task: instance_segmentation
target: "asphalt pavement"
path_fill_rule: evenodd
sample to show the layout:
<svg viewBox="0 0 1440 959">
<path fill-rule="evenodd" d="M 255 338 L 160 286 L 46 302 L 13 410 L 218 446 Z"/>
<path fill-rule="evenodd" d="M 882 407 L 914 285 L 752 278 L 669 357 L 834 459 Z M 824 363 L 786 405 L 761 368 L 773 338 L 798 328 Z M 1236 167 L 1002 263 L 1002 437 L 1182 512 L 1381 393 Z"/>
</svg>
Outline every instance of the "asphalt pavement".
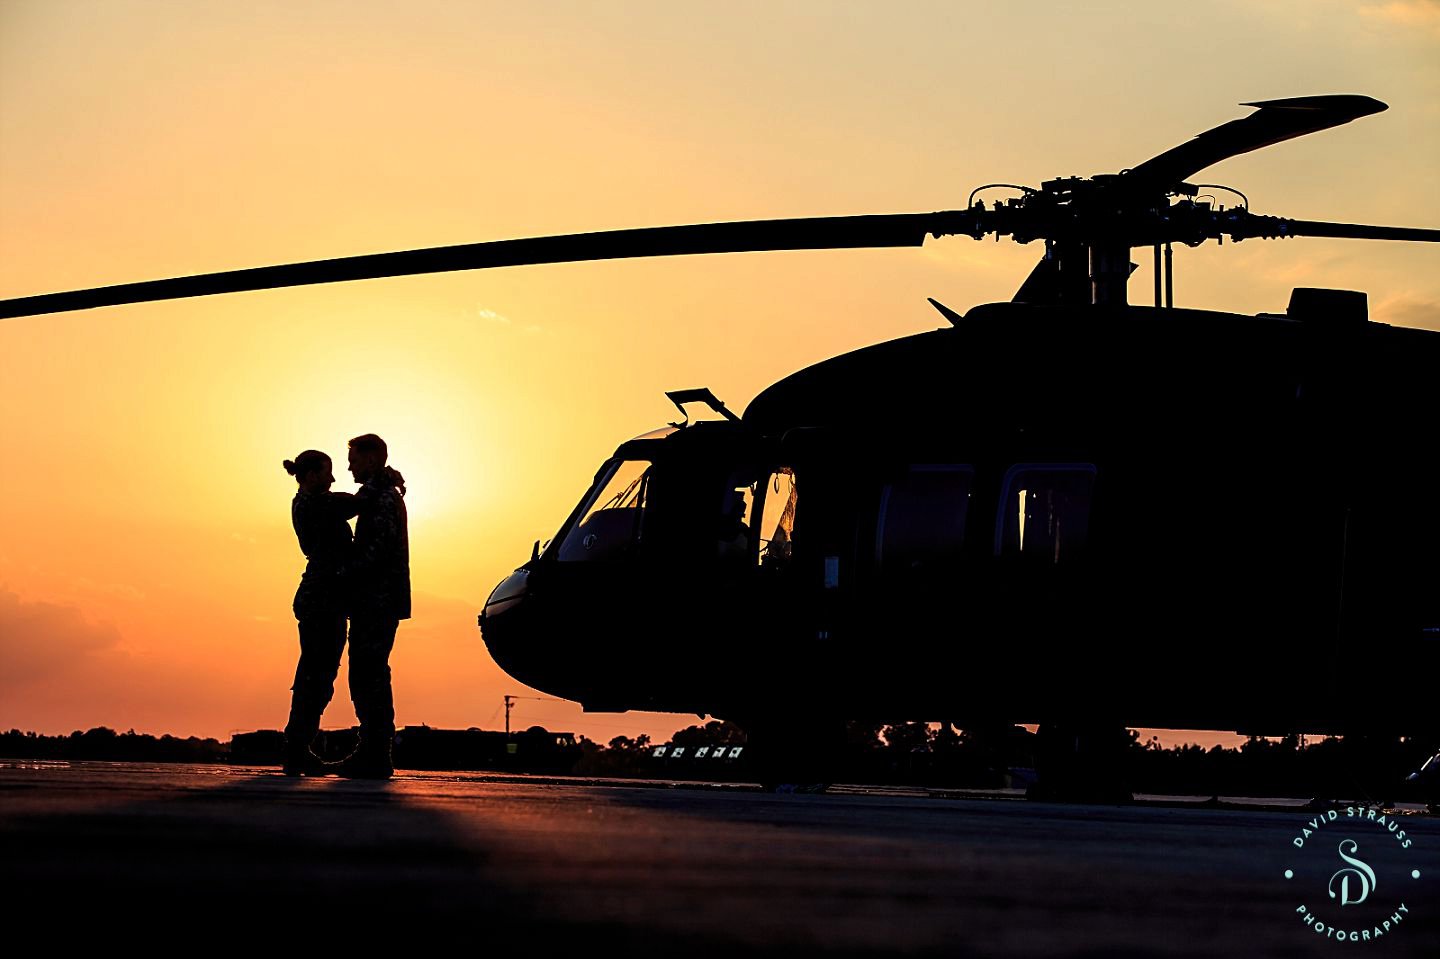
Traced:
<svg viewBox="0 0 1440 959">
<path fill-rule="evenodd" d="M 0 917 L 9 936 L 19 930 L 72 944 L 260 948 L 349 946 L 569 956 L 928 955 L 960 957 L 1440 956 L 1440 819 L 1409 810 L 1369 819 L 1367 811 L 1204 807 L 1198 804 L 1069 805 L 1004 798 L 947 798 L 851 788 L 832 794 L 773 795 L 746 788 L 404 772 L 385 782 L 287 778 L 262 767 L 0 761 Z"/>
</svg>

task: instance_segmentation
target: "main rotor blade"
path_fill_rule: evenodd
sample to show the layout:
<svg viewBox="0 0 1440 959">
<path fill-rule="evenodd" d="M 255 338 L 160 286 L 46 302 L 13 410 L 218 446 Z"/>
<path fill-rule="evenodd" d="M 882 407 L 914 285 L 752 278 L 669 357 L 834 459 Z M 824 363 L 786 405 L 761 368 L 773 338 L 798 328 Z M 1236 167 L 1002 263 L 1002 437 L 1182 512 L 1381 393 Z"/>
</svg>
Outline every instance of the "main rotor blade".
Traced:
<svg viewBox="0 0 1440 959">
<path fill-rule="evenodd" d="M 1286 234 L 1293 236 L 1354 238 L 1431 242 L 1440 242 L 1440 230 L 1339 223 L 1321 221 L 1289 220 Z"/>
<path fill-rule="evenodd" d="M 1440 229 L 1410 228 L 1289 219 L 1280 217 L 1244 215 L 1221 225 L 1217 232 L 1238 239 L 1253 238 L 1281 238 L 1295 236 L 1349 238 L 1430 242 L 1440 242 Z"/>
<path fill-rule="evenodd" d="M 921 246 L 928 234 L 954 233 L 963 228 L 970 215 L 960 212 L 762 220 L 633 229 L 517 239 L 357 256 L 231 271 L 0 300 L 0 319 L 142 302 L 356 280 L 513 266 L 609 259 L 734 252 Z"/>
<path fill-rule="evenodd" d="M 1215 127 L 1127 171 L 1123 176 L 1139 185 L 1168 189 L 1221 160 L 1280 142 L 1340 125 L 1388 109 L 1385 103 L 1363 95 L 1331 95 L 1263 101 L 1241 104 L 1258 108 L 1254 114 Z"/>
</svg>

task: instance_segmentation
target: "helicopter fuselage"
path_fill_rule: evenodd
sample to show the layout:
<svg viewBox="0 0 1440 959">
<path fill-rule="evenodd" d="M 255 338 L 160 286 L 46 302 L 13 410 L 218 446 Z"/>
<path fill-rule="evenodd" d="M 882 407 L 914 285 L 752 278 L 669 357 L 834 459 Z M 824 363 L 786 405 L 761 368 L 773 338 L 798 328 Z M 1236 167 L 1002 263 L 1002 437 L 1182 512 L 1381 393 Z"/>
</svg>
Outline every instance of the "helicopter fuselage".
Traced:
<svg viewBox="0 0 1440 959">
<path fill-rule="evenodd" d="M 1378 325 L 1325 297 L 1281 317 L 1130 307 L 979 306 L 947 328 L 864 348 L 799 371 L 761 392 L 738 422 L 702 422 L 622 443 L 552 542 L 493 592 L 480 621 L 494 659 L 519 681 L 597 710 L 641 709 L 743 717 L 787 711 L 832 717 L 992 722 L 1106 721 L 1135 726 L 1256 732 L 1435 731 L 1434 680 L 1440 656 L 1440 454 L 1433 435 L 1440 408 L 1440 334 Z"/>
</svg>

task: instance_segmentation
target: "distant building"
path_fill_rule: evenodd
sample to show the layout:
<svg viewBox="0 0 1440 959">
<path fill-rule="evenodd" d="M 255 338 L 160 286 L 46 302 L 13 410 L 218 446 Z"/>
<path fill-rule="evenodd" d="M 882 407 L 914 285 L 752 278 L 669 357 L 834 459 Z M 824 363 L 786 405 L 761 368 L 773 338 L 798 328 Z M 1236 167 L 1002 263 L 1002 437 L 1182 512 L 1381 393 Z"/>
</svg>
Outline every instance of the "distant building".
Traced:
<svg viewBox="0 0 1440 959">
<path fill-rule="evenodd" d="M 508 770 L 522 772 L 568 773 L 583 753 L 572 732 L 552 732 L 538 726 L 509 734 L 472 728 L 465 730 L 447 730 L 420 725 L 403 727 L 396 734 L 394 754 L 396 767 L 441 770 Z"/>
<path fill-rule="evenodd" d="M 402 727 L 395 735 L 393 756 L 395 768 L 429 770 L 501 770 L 532 773 L 566 774 L 582 756 L 582 750 L 572 732 L 551 732 L 539 726 L 510 734 L 473 728 L 462 730 L 440 729 L 420 725 Z M 277 730 L 261 730 L 233 735 L 230 747 L 231 761 L 238 764 L 259 765 L 280 765 L 283 758 L 284 734 Z M 344 759 L 358 742 L 358 727 L 323 731 L 313 748 L 329 762 Z"/>
<path fill-rule="evenodd" d="M 285 741 L 283 732 L 278 730 L 260 730 L 255 732 L 233 734 L 230 743 L 230 761 L 235 764 L 248 765 L 281 765 Z"/>
</svg>

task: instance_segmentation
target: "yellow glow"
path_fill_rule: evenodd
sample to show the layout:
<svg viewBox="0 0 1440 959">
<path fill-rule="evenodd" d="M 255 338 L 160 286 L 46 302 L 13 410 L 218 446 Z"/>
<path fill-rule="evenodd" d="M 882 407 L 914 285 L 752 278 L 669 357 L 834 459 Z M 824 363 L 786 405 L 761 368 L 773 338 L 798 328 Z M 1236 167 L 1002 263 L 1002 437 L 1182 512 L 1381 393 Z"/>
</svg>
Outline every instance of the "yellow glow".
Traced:
<svg viewBox="0 0 1440 959">
<path fill-rule="evenodd" d="M 505 3 L 174 4 L 148 0 L 9 0 L 0 6 L 0 297 L 290 261 L 528 235 L 683 222 L 956 208 L 974 184 L 1119 170 L 1244 111 L 1237 101 L 1341 91 L 1375 94 L 1393 106 L 1385 115 L 1226 162 L 1204 176 L 1245 189 L 1257 212 L 1399 225 L 1440 226 L 1433 167 L 1440 147 L 1440 56 L 1415 7 L 1325 0 L 1188 6 L 1224 43 L 1198 43 L 1166 14 L 1119 1 L 1062 6 L 739 2 L 705 7 L 651 1 L 560 7 Z M 489 589 L 556 529 L 617 443 L 674 417 L 662 390 L 707 385 L 737 411 L 774 379 L 827 356 L 940 325 L 925 296 L 957 308 L 1010 298 L 1040 249 L 947 237 L 918 250 L 806 252 L 578 264 L 273 291 L 0 322 L 0 606 L 27 626 L 0 625 L 0 725 L 62 732 L 88 723 L 217 735 L 283 723 L 296 643 L 289 605 L 302 562 L 287 515 L 293 486 L 279 462 L 310 446 L 330 452 L 345 490 L 344 441 L 364 431 L 383 435 L 408 483 L 417 618 L 401 627 L 394 660 L 399 721 L 448 726 L 487 724 L 503 693 L 524 693 L 488 660 L 473 620 Z M 1375 319 L 1440 329 L 1440 277 L 1431 248 L 1296 240 L 1176 251 L 1178 303 L 1251 312 L 1283 309 L 1291 286 L 1368 288 Z M 524 719 L 602 736 L 646 730 L 663 735 L 692 717 L 590 717 L 546 703 Z M 326 723 L 348 722 L 343 690 Z M 1149 293 L 1147 256 L 1133 288 Z"/>
<path fill-rule="evenodd" d="M 1023 552 L 1024 548 L 1025 522 L 1026 490 L 1020 489 L 1017 493 L 1018 542 L 1018 549 Z"/>
</svg>

